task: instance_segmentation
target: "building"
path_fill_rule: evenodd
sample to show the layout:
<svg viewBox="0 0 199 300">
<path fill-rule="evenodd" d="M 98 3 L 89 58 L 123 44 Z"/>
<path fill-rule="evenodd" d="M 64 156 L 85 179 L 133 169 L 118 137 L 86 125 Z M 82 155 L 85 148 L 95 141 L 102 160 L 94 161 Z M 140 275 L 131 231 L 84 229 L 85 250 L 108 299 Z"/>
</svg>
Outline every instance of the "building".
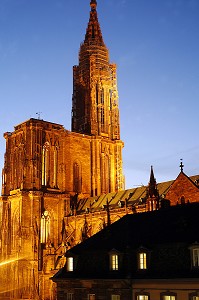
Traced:
<svg viewBox="0 0 199 300">
<path fill-rule="evenodd" d="M 57 292 L 58 300 L 74 300 L 78 299 L 101 300 L 175 300 L 179 299 L 188 300 L 199 300 L 199 234 L 198 230 L 199 222 L 198 216 L 199 212 L 199 203 L 189 203 L 138 214 L 129 214 L 114 223 L 82 243 L 69 250 L 66 254 L 67 260 L 66 264 L 52 279 L 57 285 Z"/>
<path fill-rule="evenodd" d="M 72 125 L 72 131 L 68 131 L 61 125 L 39 119 L 30 119 L 16 126 L 13 132 L 6 132 L 4 136 L 6 140 L 6 147 L 1 200 L 2 214 L 1 239 L 1 263 L 8 262 L 1 271 L 2 281 L 0 297 L 11 299 L 54 299 L 53 293 L 49 295 L 49 290 L 53 290 L 51 283 L 48 279 L 53 273 L 54 269 L 59 268 L 65 247 L 66 232 L 64 226 L 66 216 L 70 216 L 71 210 L 75 210 L 79 199 L 95 196 L 112 192 L 117 192 L 124 189 L 124 180 L 122 168 L 122 153 L 123 143 L 120 139 L 120 127 L 119 116 L 116 65 L 109 62 L 109 52 L 103 40 L 96 9 L 98 3 L 94 0 L 90 2 L 90 16 L 84 40 L 80 47 L 79 56 L 79 65 L 73 67 Z M 79 242 L 77 237 L 74 243 Z M 2 293 L 8 290 L 6 294 Z"/>
<path fill-rule="evenodd" d="M 109 53 L 104 43 L 97 15 L 97 0 L 91 0 L 90 5 L 90 16 L 84 40 L 80 47 L 79 56 L 79 65 L 73 67 L 72 126 L 72 131 L 67 130 L 61 125 L 39 119 L 30 119 L 14 127 L 14 132 L 5 132 L 6 145 L 5 160 L 3 174 L 2 195 L 0 201 L 1 216 L 0 235 L 0 299 L 39 299 L 52 300 L 56 299 L 56 286 L 50 279 L 65 263 L 64 254 L 66 250 L 90 237 L 99 231 L 127 214 L 158 209 L 163 206 L 174 205 L 178 202 L 198 201 L 199 188 L 197 184 L 199 176 L 189 178 L 181 171 L 176 181 L 157 184 L 152 169 L 150 178 L 149 185 L 128 190 L 124 190 L 124 180 L 122 168 L 122 149 L 124 145 L 120 138 L 120 129 L 116 69 L 116 65 L 109 62 Z"/>
</svg>

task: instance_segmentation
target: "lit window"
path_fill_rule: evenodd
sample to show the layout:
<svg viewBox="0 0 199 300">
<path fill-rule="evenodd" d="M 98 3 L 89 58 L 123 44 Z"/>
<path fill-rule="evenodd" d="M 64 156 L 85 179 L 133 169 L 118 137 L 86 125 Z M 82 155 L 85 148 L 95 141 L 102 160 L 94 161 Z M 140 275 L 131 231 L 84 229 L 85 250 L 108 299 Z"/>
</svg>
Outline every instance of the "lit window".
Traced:
<svg viewBox="0 0 199 300">
<path fill-rule="evenodd" d="M 73 270 L 73 257 L 68 257 L 67 260 L 67 270 L 68 272 L 72 272 Z"/>
<path fill-rule="evenodd" d="M 192 300 L 199 300 L 199 296 L 194 296 L 193 295 Z"/>
<path fill-rule="evenodd" d="M 148 295 L 137 295 L 137 300 L 148 300 L 149 299 Z"/>
<path fill-rule="evenodd" d="M 42 213 L 41 222 L 41 236 L 40 234 L 41 243 L 47 243 L 49 241 L 50 235 L 50 217 L 48 211 L 45 210 L 43 214 Z"/>
<path fill-rule="evenodd" d="M 74 294 L 72 293 L 67 293 L 67 300 L 74 300 Z"/>
<path fill-rule="evenodd" d="M 193 266 L 195 267 L 199 267 L 199 248 L 197 249 L 193 249 Z"/>
<path fill-rule="evenodd" d="M 120 295 L 111 295 L 111 300 L 120 300 Z"/>
<path fill-rule="evenodd" d="M 191 257 L 192 267 L 195 268 L 199 268 L 199 244 L 197 243 L 194 244 L 189 248 L 191 252 Z"/>
<path fill-rule="evenodd" d="M 176 300 L 176 296 L 172 295 L 164 295 L 162 299 L 165 300 Z"/>
<path fill-rule="evenodd" d="M 115 271 L 118 270 L 118 255 L 117 254 L 113 254 L 109 257 L 111 257 L 111 270 Z"/>
<path fill-rule="evenodd" d="M 145 252 L 141 252 L 143 253 L 139 253 L 139 269 L 143 269 L 141 270 L 146 269 L 147 269 L 147 256 Z"/>
<path fill-rule="evenodd" d="M 88 300 L 95 300 L 96 298 L 95 299 L 95 294 L 88 294 Z"/>
</svg>

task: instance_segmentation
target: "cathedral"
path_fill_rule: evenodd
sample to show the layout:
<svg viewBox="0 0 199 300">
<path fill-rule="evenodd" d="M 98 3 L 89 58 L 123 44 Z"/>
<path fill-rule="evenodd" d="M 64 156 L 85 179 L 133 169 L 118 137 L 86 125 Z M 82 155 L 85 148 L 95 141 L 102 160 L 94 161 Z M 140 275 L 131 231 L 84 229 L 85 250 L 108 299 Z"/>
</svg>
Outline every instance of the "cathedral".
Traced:
<svg viewBox="0 0 199 300">
<path fill-rule="evenodd" d="M 127 214 L 160 209 L 169 205 L 173 205 L 199 201 L 199 176 L 188 177 L 183 171 L 183 164 L 176 180 L 157 184 L 152 167 L 148 186 L 125 190 L 122 166 L 122 149 L 124 145 L 120 137 L 120 126 L 119 115 L 116 65 L 109 62 L 109 52 L 104 42 L 97 14 L 97 0 L 90 0 L 90 16 L 83 43 L 81 43 L 79 53 L 79 64 L 73 67 L 73 86 L 71 131 L 67 130 L 61 125 L 39 119 L 32 118 L 15 126 L 14 131 L 5 133 L 6 147 L 4 167 L 2 175 L 2 195 L 0 201 L 1 216 L 0 233 L 0 299 L 31 299 L 56 300 L 56 286 L 50 278 L 65 264 L 65 252 L 73 246 L 81 242 L 117 220 Z"/>
<path fill-rule="evenodd" d="M 124 179 L 122 167 L 122 149 L 124 145 L 120 137 L 120 130 L 117 83 L 116 65 L 109 62 L 109 52 L 103 40 L 96 8 L 98 3 L 93 0 L 90 3 L 90 16 L 84 40 L 80 47 L 79 54 L 79 64 L 73 67 L 72 123 L 70 132 L 61 125 L 39 119 L 32 118 L 15 126 L 14 131 L 5 133 L 6 147 L 4 167 L 2 177 L 2 195 L 1 199 L 2 213 L 1 240 L 1 260 L 14 263 L 7 263 L 2 273 L 5 280 L 0 296 L 5 292 L 2 299 L 54 299 L 54 295 L 48 295 L 48 278 L 52 275 L 50 271 L 58 268 L 66 245 L 65 241 L 70 233 L 71 244 L 79 242 L 80 237 L 76 234 L 71 233 L 68 227 L 68 217 L 76 215 L 79 200 L 110 193 L 114 193 L 124 189 Z"/>
</svg>

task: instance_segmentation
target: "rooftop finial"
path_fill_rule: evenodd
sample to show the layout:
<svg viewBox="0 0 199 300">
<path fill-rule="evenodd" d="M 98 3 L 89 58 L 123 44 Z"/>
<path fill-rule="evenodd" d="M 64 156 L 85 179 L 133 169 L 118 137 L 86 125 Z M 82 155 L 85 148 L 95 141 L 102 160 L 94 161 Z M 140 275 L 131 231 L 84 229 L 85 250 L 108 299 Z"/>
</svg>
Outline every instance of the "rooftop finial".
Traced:
<svg viewBox="0 0 199 300">
<path fill-rule="evenodd" d="M 183 159 L 180 159 L 181 163 L 180 161 L 180 167 L 182 173 L 183 171 L 183 167 L 184 167 L 183 163 Z"/>
<path fill-rule="evenodd" d="M 91 10 L 96 10 L 97 5 L 97 1 L 95 0 L 91 0 L 90 4 L 91 8 Z"/>
</svg>

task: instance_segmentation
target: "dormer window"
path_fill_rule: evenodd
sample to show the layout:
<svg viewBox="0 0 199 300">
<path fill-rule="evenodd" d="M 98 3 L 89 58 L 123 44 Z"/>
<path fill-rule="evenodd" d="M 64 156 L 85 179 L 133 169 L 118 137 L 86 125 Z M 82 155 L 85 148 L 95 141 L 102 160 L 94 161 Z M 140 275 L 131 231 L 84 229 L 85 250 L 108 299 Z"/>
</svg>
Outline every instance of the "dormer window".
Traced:
<svg viewBox="0 0 199 300">
<path fill-rule="evenodd" d="M 194 267 L 198 268 L 199 266 L 199 248 L 194 249 L 191 251 L 193 251 L 192 255 L 193 253 L 193 267 Z"/>
<path fill-rule="evenodd" d="M 111 257 L 111 270 L 115 270 L 113 271 L 118 270 L 118 255 L 116 254 L 112 254 Z"/>
<path fill-rule="evenodd" d="M 199 245 L 196 241 L 196 243 L 190 246 L 192 247 L 188 248 L 190 249 L 191 259 L 191 264 L 192 268 L 197 269 L 199 269 Z"/>
<path fill-rule="evenodd" d="M 145 252 L 141 252 L 138 254 L 138 258 L 139 262 L 138 260 L 139 269 L 142 270 L 148 269 L 147 268 L 147 253 Z"/>
<path fill-rule="evenodd" d="M 109 254 L 110 268 L 111 271 L 118 271 L 119 269 L 119 253 L 118 251 L 113 249 Z"/>
<path fill-rule="evenodd" d="M 74 258 L 72 257 L 67 257 L 67 270 L 68 272 L 72 272 L 74 269 Z"/>
</svg>

